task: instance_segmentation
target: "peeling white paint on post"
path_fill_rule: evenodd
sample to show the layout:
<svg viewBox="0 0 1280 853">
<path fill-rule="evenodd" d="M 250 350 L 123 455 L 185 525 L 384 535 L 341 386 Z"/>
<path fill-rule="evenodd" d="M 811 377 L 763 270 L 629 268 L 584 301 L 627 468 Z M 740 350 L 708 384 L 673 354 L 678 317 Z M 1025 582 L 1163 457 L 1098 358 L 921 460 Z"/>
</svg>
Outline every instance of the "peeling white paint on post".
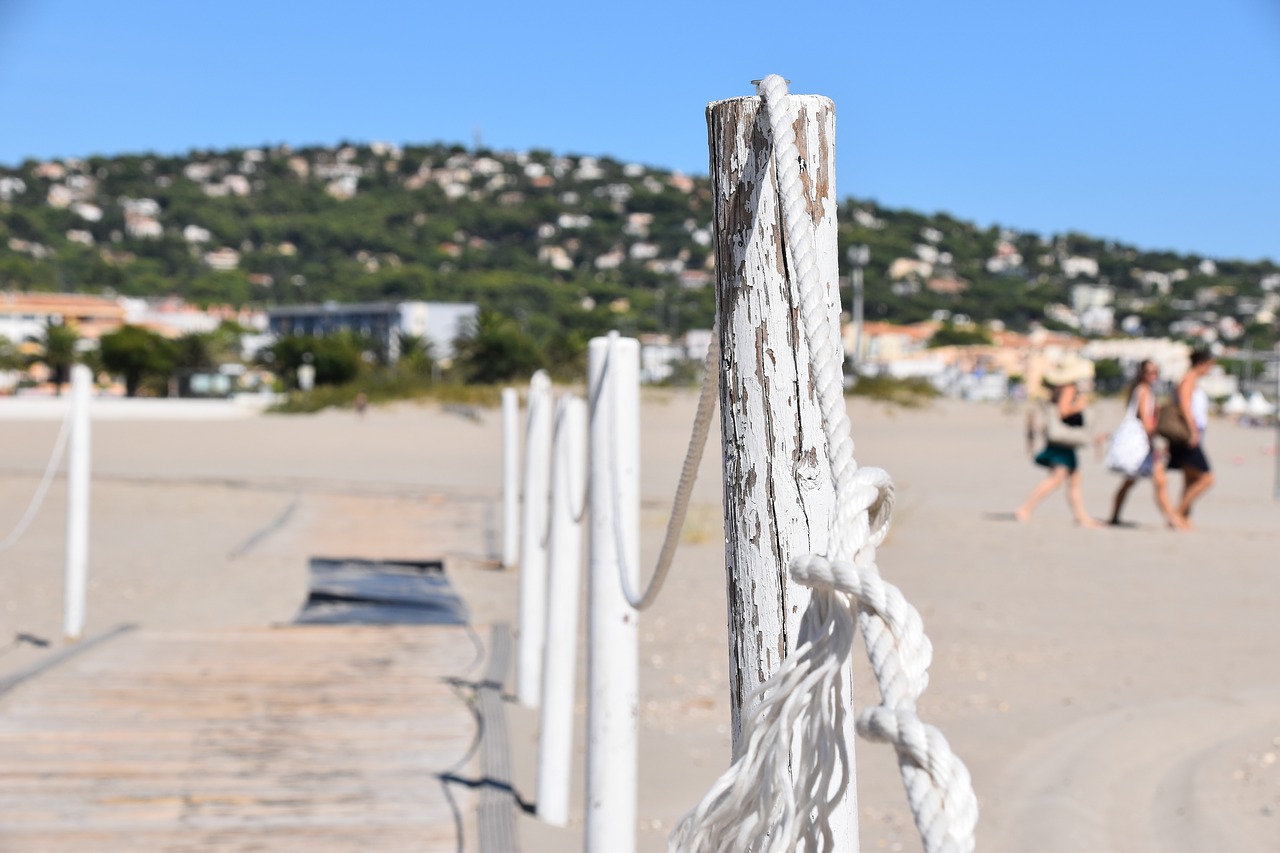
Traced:
<svg viewBox="0 0 1280 853">
<path fill-rule="evenodd" d="M 809 591 L 791 582 L 786 570 L 793 555 L 827 551 L 835 508 L 835 493 L 794 282 L 790 281 L 768 120 L 758 96 L 714 102 L 707 107 L 717 256 L 717 303 L 721 348 L 721 397 L 732 724 L 735 757 L 740 753 L 743 718 L 752 712 L 744 705 L 752 691 L 771 676 L 794 647 Z M 832 333 L 838 340 L 840 325 L 834 173 L 834 105 L 820 96 L 791 96 L 809 213 L 815 225 L 817 264 L 825 292 Z M 832 817 L 839 850 L 857 850 L 856 794 L 851 784 L 845 809 Z M 850 714 L 849 747 L 852 761 L 852 718 Z"/>
<path fill-rule="evenodd" d="M 544 644 L 545 640 L 548 500 L 552 407 L 550 382 L 546 372 L 538 371 L 530 381 L 525 447 L 524 494 L 520 562 L 519 603 L 519 629 L 516 683 L 517 700 L 525 707 L 538 708 Z"/>
<path fill-rule="evenodd" d="M 584 849 L 590 853 L 631 853 L 635 848 L 637 797 L 638 614 L 629 606 L 622 589 L 619 571 L 627 571 L 632 590 L 637 588 L 639 549 L 639 341 L 627 338 L 590 340 L 588 351 L 588 383 L 590 403 L 589 495 L 589 528 L 587 790 Z"/>
<path fill-rule="evenodd" d="M 581 398 L 567 394 L 558 402 L 553 443 L 551 482 L 551 521 L 549 549 L 548 607 L 537 774 L 537 816 L 548 824 L 562 827 L 568 825 L 573 755 L 573 724 L 580 594 L 582 519 L 586 489 L 584 478 L 586 407 Z"/>
<path fill-rule="evenodd" d="M 83 634 L 86 607 L 90 502 L 91 432 L 90 404 L 93 380 L 92 371 L 86 365 L 75 365 L 71 371 L 70 427 L 67 478 L 67 520 L 65 566 L 64 637 L 77 641 Z"/>
<path fill-rule="evenodd" d="M 505 388 L 502 392 L 503 458 L 503 536 L 502 567 L 511 568 L 517 564 L 519 550 L 519 489 L 520 485 L 519 466 L 519 399 L 517 389 Z"/>
</svg>

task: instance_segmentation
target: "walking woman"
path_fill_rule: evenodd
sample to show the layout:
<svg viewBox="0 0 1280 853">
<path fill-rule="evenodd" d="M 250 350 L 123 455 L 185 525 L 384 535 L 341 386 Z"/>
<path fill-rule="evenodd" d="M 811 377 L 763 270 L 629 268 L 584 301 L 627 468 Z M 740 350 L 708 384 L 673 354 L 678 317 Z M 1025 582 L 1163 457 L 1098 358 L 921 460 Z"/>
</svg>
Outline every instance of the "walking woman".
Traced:
<svg viewBox="0 0 1280 853">
<path fill-rule="evenodd" d="M 1088 442 L 1084 418 L 1090 395 L 1080 389 L 1081 384 L 1093 378 L 1093 363 L 1081 358 L 1072 358 L 1055 366 L 1045 373 L 1044 381 L 1050 388 L 1050 396 L 1045 415 L 1046 446 L 1034 458 L 1036 464 L 1049 469 L 1047 477 L 1035 489 L 1014 515 L 1019 522 L 1027 522 L 1036 505 L 1062 484 L 1066 483 L 1068 503 L 1076 522 L 1082 527 L 1093 528 L 1102 526 L 1087 514 L 1083 505 L 1081 490 L 1081 476 L 1078 466 L 1077 448 Z"/>
<path fill-rule="evenodd" d="M 1129 492 L 1139 478 L 1150 478 L 1154 486 L 1158 506 L 1168 525 L 1176 529 L 1185 529 L 1187 525 L 1181 516 L 1174 510 L 1169 497 L 1165 465 L 1155 446 L 1156 416 L 1156 397 L 1153 385 L 1158 378 L 1158 367 L 1148 359 L 1140 363 L 1128 396 L 1125 418 L 1113 433 L 1107 452 L 1106 463 L 1108 468 L 1121 475 L 1123 479 L 1114 497 L 1112 514 L 1109 523 L 1116 526 L 1122 525 L 1121 513 Z"/>
</svg>

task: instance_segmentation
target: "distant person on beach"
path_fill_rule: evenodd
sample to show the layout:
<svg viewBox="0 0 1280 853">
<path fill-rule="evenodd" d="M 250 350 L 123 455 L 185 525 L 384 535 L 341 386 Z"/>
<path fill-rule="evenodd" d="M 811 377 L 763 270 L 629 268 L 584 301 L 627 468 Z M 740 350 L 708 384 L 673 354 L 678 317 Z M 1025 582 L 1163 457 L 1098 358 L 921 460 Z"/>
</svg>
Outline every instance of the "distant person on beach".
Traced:
<svg viewBox="0 0 1280 853">
<path fill-rule="evenodd" d="M 367 408 L 368 400 L 366 394 L 362 391 L 355 396 L 354 405 L 358 417 L 363 418 Z"/>
<path fill-rule="evenodd" d="M 1114 496 L 1110 525 L 1122 526 L 1121 513 L 1129 492 L 1138 479 L 1150 478 L 1155 488 L 1157 503 L 1170 528 L 1185 529 L 1186 523 L 1174 509 L 1168 494 L 1167 476 L 1163 459 L 1155 446 L 1156 414 L 1156 397 L 1153 385 L 1160 375 L 1157 367 L 1151 360 L 1144 360 L 1139 364 L 1128 395 L 1124 419 L 1111 436 L 1106 459 L 1109 468 L 1124 477 Z"/>
<path fill-rule="evenodd" d="M 1102 526 L 1087 514 L 1083 505 L 1081 490 L 1081 476 L 1078 466 L 1077 448 L 1089 442 L 1085 425 L 1085 413 L 1090 395 L 1079 387 L 1093 378 L 1093 364 L 1085 359 L 1071 358 L 1045 372 L 1044 381 L 1049 388 L 1049 401 L 1044 407 L 1045 447 L 1033 458 L 1036 464 L 1049 469 L 1049 474 L 1035 489 L 1014 515 L 1019 522 L 1027 521 L 1037 504 L 1063 483 L 1067 484 L 1068 504 L 1077 523 L 1086 529 Z M 1029 422 L 1028 433 L 1029 450 L 1034 448 L 1036 432 Z"/>
<path fill-rule="evenodd" d="M 1200 348 L 1191 354 L 1191 366 L 1179 384 L 1173 402 L 1180 410 L 1190 432 L 1188 442 L 1169 442 L 1169 469 L 1183 471 L 1184 487 L 1178 512 L 1185 526 L 1189 527 L 1191 510 L 1195 502 L 1213 485 L 1214 479 L 1204 448 L 1204 435 L 1208 425 L 1209 401 L 1207 393 L 1199 386 L 1199 382 L 1216 363 L 1211 353 Z"/>
</svg>

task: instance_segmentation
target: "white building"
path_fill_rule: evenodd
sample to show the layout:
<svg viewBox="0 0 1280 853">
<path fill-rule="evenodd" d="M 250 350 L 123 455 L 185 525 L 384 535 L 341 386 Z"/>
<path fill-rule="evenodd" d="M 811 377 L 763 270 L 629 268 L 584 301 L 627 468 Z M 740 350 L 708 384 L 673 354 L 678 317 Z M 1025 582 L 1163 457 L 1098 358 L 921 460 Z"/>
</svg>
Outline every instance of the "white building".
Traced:
<svg viewBox="0 0 1280 853">
<path fill-rule="evenodd" d="M 341 331 L 350 331 L 372 338 L 382 347 L 391 362 L 399 359 L 400 335 L 414 335 L 430 343 L 434 356 L 441 361 L 449 361 L 454 355 L 454 340 L 475 322 L 479 314 L 478 306 L 468 303 L 440 303 L 409 301 L 378 303 L 340 303 L 332 302 L 316 305 L 277 306 L 267 310 L 268 329 L 276 336 L 299 335 L 323 336 Z"/>
<path fill-rule="evenodd" d="M 1093 258 L 1077 256 L 1064 257 L 1061 262 L 1063 274 L 1069 278 L 1074 278 L 1082 276 L 1092 278 L 1097 278 L 1099 271 L 1098 262 Z"/>
</svg>

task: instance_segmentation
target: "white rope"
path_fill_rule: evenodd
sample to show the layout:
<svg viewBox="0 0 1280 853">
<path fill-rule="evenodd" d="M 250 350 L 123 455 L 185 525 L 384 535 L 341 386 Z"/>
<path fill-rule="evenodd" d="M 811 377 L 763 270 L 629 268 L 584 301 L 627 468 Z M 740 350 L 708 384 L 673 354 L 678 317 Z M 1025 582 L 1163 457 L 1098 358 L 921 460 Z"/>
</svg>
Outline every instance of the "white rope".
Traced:
<svg viewBox="0 0 1280 853">
<path fill-rule="evenodd" d="M 852 613 L 856 613 L 881 694 L 881 704 L 859 715 L 856 730 L 866 738 L 894 745 L 912 811 L 926 851 L 972 851 L 978 809 L 968 772 L 939 731 L 918 719 L 915 705 L 927 685 L 931 650 L 918 613 L 895 587 L 883 581 L 875 565 L 875 550 L 887 535 L 895 493 L 887 473 L 875 468 L 857 469 L 843 396 L 842 359 L 834 344 L 816 263 L 815 243 L 800 175 L 801 168 L 785 80 L 772 74 L 757 87 L 770 122 L 792 280 L 796 282 L 836 493 L 837 509 L 831 537 L 832 556 L 806 555 L 791 560 L 791 578 L 814 589 L 803 619 L 797 648 L 747 703 L 758 702 L 744 726 L 745 750 L 694 811 L 681 820 L 670 840 L 671 849 L 685 851 L 794 851 L 799 843 L 806 849 L 834 849 L 828 817 L 849 783 L 848 754 L 843 742 L 842 669 L 851 647 Z M 792 742 L 805 745 L 790 768 Z"/>
<path fill-rule="evenodd" d="M 626 561 L 626 549 L 623 540 L 620 487 L 621 479 L 618 462 L 619 454 L 615 446 L 610 451 L 614 530 L 619 570 L 623 595 L 633 609 L 640 611 L 648 608 L 658 596 L 669 573 L 686 519 L 689 505 L 715 410 L 719 376 L 718 363 L 719 358 L 718 323 L 713 328 L 710 343 L 704 364 L 704 372 L 690 440 L 684 460 L 664 538 L 653 574 L 642 596 L 635 595 Z M 617 432 L 612 419 L 616 416 L 618 383 L 608 379 L 607 374 L 614 361 L 618 332 L 609 332 L 606 361 L 601 382 L 610 381 L 612 397 L 602 403 L 607 406 L 610 419 L 609 437 L 616 442 Z"/>
<path fill-rule="evenodd" d="M 74 402 L 68 408 L 43 475 L 24 514 L 11 532 L 0 544 L 0 552 L 6 551 L 19 541 L 37 515 L 63 457 L 70 431 Z"/>
<path fill-rule="evenodd" d="M 563 487 L 571 520 L 576 524 L 581 523 L 585 517 L 587 505 L 587 483 L 580 485 L 581 494 L 576 502 L 573 496 L 573 486 L 570 475 L 572 473 L 569 454 L 575 452 L 581 452 L 581 448 L 570 448 L 565 446 L 566 439 L 568 407 L 564 404 L 570 398 L 564 397 L 556 409 L 552 437 L 552 491 Z M 553 520 L 549 510 L 544 541 L 549 542 Z"/>
<path fill-rule="evenodd" d="M 537 370 L 530 379 L 524 447 L 526 466 L 530 458 L 533 432 L 536 421 L 541 414 L 541 408 L 551 404 L 551 387 L 549 375 L 544 370 Z M 540 501 L 544 511 L 544 523 L 539 547 L 545 552 L 549 545 L 551 524 L 550 499 L 551 478 L 555 476 L 554 470 L 548 470 L 548 482 L 541 484 L 543 488 L 541 494 L 529 495 L 529 476 L 522 478 L 522 499 L 526 501 L 533 500 Z M 554 452 L 555 431 L 553 431 L 552 446 Z M 557 427 L 558 423 L 553 420 L 553 430 Z M 552 462 L 555 458 L 553 451 Z"/>
</svg>

